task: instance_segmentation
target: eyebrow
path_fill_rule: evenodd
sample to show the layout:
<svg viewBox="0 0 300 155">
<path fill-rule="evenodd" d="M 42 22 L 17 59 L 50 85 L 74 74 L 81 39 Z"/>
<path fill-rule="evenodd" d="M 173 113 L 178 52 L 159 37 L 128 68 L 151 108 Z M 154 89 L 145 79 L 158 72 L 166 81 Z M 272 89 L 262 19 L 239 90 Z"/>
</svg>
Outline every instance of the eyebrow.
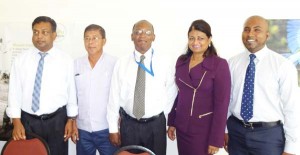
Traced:
<svg viewBox="0 0 300 155">
<path fill-rule="evenodd" d="M 45 28 L 39 29 L 33 28 L 33 31 L 37 31 L 41 30 L 44 31 L 42 30 L 46 31 L 44 30 L 49 31 L 47 30 L 52 31 L 51 27 L 50 29 Z"/>
</svg>

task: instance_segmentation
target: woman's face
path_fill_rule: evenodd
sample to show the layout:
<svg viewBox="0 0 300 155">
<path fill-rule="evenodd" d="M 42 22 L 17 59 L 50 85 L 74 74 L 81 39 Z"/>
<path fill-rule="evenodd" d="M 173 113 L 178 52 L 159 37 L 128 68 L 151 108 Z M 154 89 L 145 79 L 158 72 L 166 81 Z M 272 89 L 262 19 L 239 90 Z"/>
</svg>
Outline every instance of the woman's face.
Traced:
<svg viewBox="0 0 300 155">
<path fill-rule="evenodd" d="M 193 30 L 189 32 L 188 37 L 188 46 L 194 54 L 195 53 L 200 53 L 202 54 L 206 51 L 208 47 L 211 42 L 211 37 L 209 37 L 204 33 L 198 30 L 193 29 Z"/>
</svg>

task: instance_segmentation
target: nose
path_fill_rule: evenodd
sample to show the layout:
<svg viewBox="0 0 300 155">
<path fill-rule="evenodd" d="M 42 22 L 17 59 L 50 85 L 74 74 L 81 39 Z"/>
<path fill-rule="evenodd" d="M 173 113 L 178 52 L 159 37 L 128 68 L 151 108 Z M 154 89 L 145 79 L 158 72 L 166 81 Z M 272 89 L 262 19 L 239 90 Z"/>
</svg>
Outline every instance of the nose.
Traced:
<svg viewBox="0 0 300 155">
<path fill-rule="evenodd" d="M 36 34 L 37 38 L 42 38 L 43 36 L 43 34 L 42 33 L 38 33 Z"/>
<path fill-rule="evenodd" d="M 248 36 L 254 36 L 255 34 L 255 30 L 251 29 L 248 34 Z"/>
<path fill-rule="evenodd" d="M 93 39 L 89 39 L 87 42 L 89 43 L 87 44 L 90 44 L 94 42 L 94 40 Z"/>
<path fill-rule="evenodd" d="M 138 36 L 141 37 L 146 37 L 147 36 L 145 32 L 140 33 Z"/>
</svg>

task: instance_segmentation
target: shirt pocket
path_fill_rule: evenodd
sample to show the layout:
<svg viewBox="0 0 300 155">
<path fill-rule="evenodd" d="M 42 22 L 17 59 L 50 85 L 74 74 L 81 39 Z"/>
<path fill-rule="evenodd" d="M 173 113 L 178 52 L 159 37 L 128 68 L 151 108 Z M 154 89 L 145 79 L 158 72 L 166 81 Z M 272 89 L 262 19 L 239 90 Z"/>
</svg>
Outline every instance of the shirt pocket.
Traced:
<svg viewBox="0 0 300 155">
<path fill-rule="evenodd" d="M 85 91 L 86 89 L 87 86 L 88 88 L 89 82 L 87 73 L 82 73 L 84 74 L 75 74 L 75 78 L 76 90 L 78 96 L 81 96 L 85 94 L 83 93 L 87 91 Z"/>
</svg>

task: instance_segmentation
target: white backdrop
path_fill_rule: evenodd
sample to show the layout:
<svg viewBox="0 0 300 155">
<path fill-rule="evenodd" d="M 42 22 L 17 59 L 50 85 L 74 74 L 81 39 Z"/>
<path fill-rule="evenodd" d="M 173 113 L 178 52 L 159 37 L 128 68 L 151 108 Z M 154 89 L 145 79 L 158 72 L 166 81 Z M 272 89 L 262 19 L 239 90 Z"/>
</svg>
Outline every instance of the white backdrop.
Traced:
<svg viewBox="0 0 300 155">
<path fill-rule="evenodd" d="M 212 26 L 213 41 L 221 57 L 228 58 L 238 53 L 244 49 L 241 40 L 241 33 L 244 20 L 251 15 L 260 15 L 270 19 L 300 19 L 299 8 L 295 0 L 276 1 L 272 0 L 253 0 L 249 1 L 223 0 L 131 0 L 50 0 L 29 0 L 25 1 L 11 0 L 0 0 L 0 67 L 0 71 L 9 71 L 11 62 L 14 56 L 25 49 L 31 46 L 31 24 L 34 18 L 41 15 L 51 16 L 58 24 L 58 37 L 55 44 L 70 54 L 75 58 L 85 54 L 83 42 L 83 31 L 86 26 L 93 23 L 103 26 L 107 34 L 107 43 L 104 48 L 105 52 L 112 54 L 118 57 L 133 51 L 134 46 L 130 39 L 130 35 L 133 24 L 139 20 L 144 19 L 148 20 L 153 23 L 156 35 L 156 39 L 153 45 L 157 52 L 163 52 L 168 54 L 176 60 L 177 56 L 185 51 L 187 40 L 187 30 L 192 21 L 199 19 L 204 19 Z M 168 141 L 168 155 L 177 155 L 176 143 Z M 74 147 L 72 144 L 70 154 L 74 154 Z M 220 154 L 225 154 L 223 150 Z"/>
</svg>

